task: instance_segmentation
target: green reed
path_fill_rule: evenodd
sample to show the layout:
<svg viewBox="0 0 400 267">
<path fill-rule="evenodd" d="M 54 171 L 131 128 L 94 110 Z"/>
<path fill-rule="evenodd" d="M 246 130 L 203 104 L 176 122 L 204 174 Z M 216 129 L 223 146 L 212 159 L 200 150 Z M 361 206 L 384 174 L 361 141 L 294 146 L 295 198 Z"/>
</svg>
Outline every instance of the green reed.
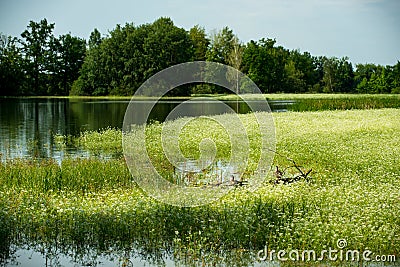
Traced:
<svg viewBox="0 0 400 267">
<path fill-rule="evenodd" d="M 123 160 L 102 160 L 90 159 L 64 159 L 60 165 L 53 160 L 15 160 L 7 161 L 0 165 L 0 187 L 5 189 L 28 190 L 38 193 L 44 193 L 50 191 L 60 192 L 63 191 L 75 191 L 84 193 L 117 188 L 135 186 Z"/>
<path fill-rule="evenodd" d="M 340 97 L 324 98 L 302 98 L 296 99 L 294 104 L 288 106 L 288 110 L 295 111 L 310 111 L 333 110 L 339 110 L 362 109 L 369 109 L 392 108 L 400 108 L 400 98 L 398 95 L 390 96 L 381 96 L 371 96 L 349 97 L 344 96 Z"/>
</svg>

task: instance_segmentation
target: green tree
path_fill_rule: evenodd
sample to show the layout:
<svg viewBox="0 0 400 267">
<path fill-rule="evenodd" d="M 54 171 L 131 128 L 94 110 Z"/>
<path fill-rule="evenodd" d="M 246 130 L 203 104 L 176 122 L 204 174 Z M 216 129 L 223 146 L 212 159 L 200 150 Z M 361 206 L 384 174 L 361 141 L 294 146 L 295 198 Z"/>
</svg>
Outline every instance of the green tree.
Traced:
<svg viewBox="0 0 400 267">
<path fill-rule="evenodd" d="M 189 36 L 193 46 L 193 58 L 191 58 L 195 61 L 205 61 L 206 59 L 206 55 L 210 41 L 207 37 L 206 32 L 205 34 L 205 29 L 199 26 L 200 25 L 196 25 L 190 29 L 189 32 Z"/>
<path fill-rule="evenodd" d="M 185 29 L 176 27 L 170 18 L 160 18 L 153 23 L 148 30 L 143 46 L 145 55 L 148 60 L 146 61 L 149 65 L 147 72 L 146 78 L 148 78 L 156 72 L 175 64 L 190 61 L 192 57 L 192 43 L 188 33 Z"/>
<path fill-rule="evenodd" d="M 30 21 L 30 22 L 27 28 L 21 35 L 22 39 L 21 42 L 23 55 L 25 63 L 25 69 L 27 76 L 27 81 L 29 81 L 26 86 L 32 89 L 33 93 L 37 95 L 43 95 L 47 94 L 47 75 L 51 68 L 49 65 L 53 62 L 56 55 L 55 51 L 51 49 L 51 44 L 54 40 L 53 31 L 54 27 L 54 23 L 48 23 L 46 19 L 43 19 L 39 22 Z"/>
<path fill-rule="evenodd" d="M 400 94 L 400 61 L 398 61 L 395 65 L 391 67 L 389 65 L 390 70 L 390 74 L 388 76 L 388 82 L 390 85 L 390 87 L 391 93 L 395 93 Z"/>
<path fill-rule="evenodd" d="M 256 42 L 252 40 L 248 43 L 244 50 L 243 57 L 243 70 L 258 86 L 263 93 L 274 93 L 283 90 L 285 86 L 284 82 L 285 78 L 285 66 L 289 53 L 287 50 L 280 46 L 279 47 L 275 47 L 276 40 L 272 39 L 264 39 L 264 38 Z"/>
<path fill-rule="evenodd" d="M 354 74 L 352 64 L 348 62 L 348 58 L 346 57 L 339 59 L 335 57 L 328 58 L 324 57 L 323 60 L 323 73 L 324 73 L 322 81 L 324 85 L 323 92 L 330 93 L 336 93 L 340 92 L 344 93 L 348 92 L 352 92 L 354 88 Z"/>
<path fill-rule="evenodd" d="M 389 86 L 391 85 L 387 83 L 387 71 L 385 67 L 379 65 L 378 67 L 377 65 L 377 71 L 373 73 L 372 74 L 369 81 L 370 89 L 371 93 L 390 93 L 391 91 Z"/>
<path fill-rule="evenodd" d="M 20 48 L 18 46 L 18 42 L 17 38 L 0 34 L 0 95 L 4 96 L 8 96 L 19 95 L 24 94 L 22 86 L 24 79 L 24 75 L 22 67 L 22 60 Z"/>
<path fill-rule="evenodd" d="M 275 43 L 275 40 L 269 39 L 267 40 L 263 39 L 259 42 L 251 40 L 246 46 L 243 56 L 243 70 L 257 85 L 264 93 L 268 92 L 269 76 L 269 69 L 267 65 L 269 58 L 267 51 L 268 49 L 272 49 Z"/>
<path fill-rule="evenodd" d="M 170 18 L 160 18 L 152 24 L 144 43 L 144 54 L 147 57 L 143 61 L 145 65 L 150 64 L 150 65 L 145 72 L 145 80 L 157 72 L 170 66 L 181 63 L 191 61 L 192 57 L 193 57 L 192 44 L 189 34 L 185 29 L 176 27 Z M 181 86 L 169 92 L 169 95 L 190 95 L 191 91 L 191 86 Z"/>
<path fill-rule="evenodd" d="M 371 64 L 356 64 L 356 69 L 354 79 L 355 85 L 355 89 L 357 93 L 366 93 L 370 91 L 369 85 L 369 81 L 373 72 L 376 67 L 375 65 Z"/>
<path fill-rule="evenodd" d="M 75 80 L 70 91 L 70 95 L 106 95 L 107 93 L 106 71 L 104 67 L 104 61 L 102 57 L 102 52 L 100 46 L 94 47 L 87 52 L 83 63 L 80 70 L 80 75 L 77 80 Z"/>
<path fill-rule="evenodd" d="M 338 83 L 337 81 L 338 87 L 338 91 L 344 93 L 349 93 L 354 92 L 354 73 L 352 64 L 348 61 L 348 57 L 344 57 L 339 60 L 339 61 L 337 73 L 338 79 Z"/>
<path fill-rule="evenodd" d="M 285 92 L 295 93 L 299 93 L 307 91 L 306 90 L 306 83 L 304 79 L 304 75 L 302 71 L 296 68 L 294 61 L 290 60 L 285 65 L 285 70 L 284 68 L 285 74 L 285 86 L 284 88 Z"/>
<path fill-rule="evenodd" d="M 328 93 L 333 93 L 336 91 L 337 87 L 337 75 L 338 63 L 338 59 L 333 57 L 332 58 L 328 58 L 324 57 L 323 67 L 324 75 L 322 80 L 324 85 L 323 88 L 323 92 Z"/>
<path fill-rule="evenodd" d="M 86 51 L 86 41 L 83 39 L 66 34 L 67 35 L 61 35 L 54 43 L 54 48 L 57 53 L 56 60 L 54 66 L 53 79 L 55 82 L 52 94 L 68 95 L 71 88 L 72 84 L 79 76 L 79 71 L 83 63 Z"/>
<path fill-rule="evenodd" d="M 207 60 L 224 64 L 229 64 L 228 59 L 232 52 L 233 48 L 234 40 L 235 36 L 232 30 L 227 27 L 225 27 L 218 32 L 212 33 L 210 38 L 211 40 L 209 49 L 206 54 Z"/>
<path fill-rule="evenodd" d="M 319 83 L 323 76 L 322 67 L 317 57 L 314 57 L 308 52 L 301 53 L 299 50 L 291 50 L 289 56 L 288 61 L 285 66 L 285 70 L 286 76 L 285 80 L 287 88 L 286 90 L 299 92 L 303 92 L 307 90 L 312 91 L 319 86 Z M 286 78 L 293 79 L 301 79 L 301 81 L 287 81 Z M 290 82 L 294 82 L 296 89 L 290 88 Z M 294 66 L 290 66 L 292 61 Z"/>
<path fill-rule="evenodd" d="M 96 45 L 90 46 L 80 72 L 81 74 L 73 86 L 72 94 L 106 95 L 111 94 L 124 95 L 133 94 L 140 85 L 154 74 L 159 71 L 172 65 L 192 60 L 192 42 L 187 31 L 174 25 L 171 19 L 167 18 L 161 18 L 150 24 L 145 24 L 137 27 L 132 24 L 127 24 L 122 27 L 119 24 L 115 29 L 111 31 L 109 36 Z M 190 90 L 186 87 L 182 87 L 171 93 L 182 95 L 189 94 Z M 90 41 L 92 44 L 97 42 Z"/>
<path fill-rule="evenodd" d="M 101 34 L 96 27 L 91 33 L 89 39 L 88 44 L 90 49 L 94 48 L 101 44 L 101 43 L 103 39 L 101 36 Z"/>
<path fill-rule="evenodd" d="M 237 70 L 240 70 L 242 62 L 243 56 L 243 51 L 244 49 L 237 36 L 234 36 L 231 42 L 232 42 L 232 48 L 230 53 L 228 56 L 227 61 L 230 66 Z M 237 94 L 239 94 L 240 85 L 239 74 L 236 70 L 232 73 L 231 74 L 228 70 L 227 77 L 228 81 L 232 82 L 234 86 L 234 89 Z"/>
<path fill-rule="evenodd" d="M 370 64 L 356 64 L 356 70 L 354 74 L 355 91 L 359 93 L 390 93 L 395 86 L 396 75 L 393 74 L 395 67 L 389 67 L 391 66 L 384 67 L 380 65 Z"/>
</svg>

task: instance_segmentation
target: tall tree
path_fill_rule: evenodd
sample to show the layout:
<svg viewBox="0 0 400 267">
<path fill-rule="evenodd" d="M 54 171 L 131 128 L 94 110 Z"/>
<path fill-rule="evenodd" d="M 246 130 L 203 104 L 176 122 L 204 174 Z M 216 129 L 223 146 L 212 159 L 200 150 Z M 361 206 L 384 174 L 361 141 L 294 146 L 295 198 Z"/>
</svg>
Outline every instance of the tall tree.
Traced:
<svg viewBox="0 0 400 267">
<path fill-rule="evenodd" d="M 253 41 L 253 40 L 248 43 L 243 54 L 243 70 L 260 88 L 262 92 L 269 93 L 273 93 L 284 90 L 285 66 L 288 56 L 288 51 L 282 47 L 274 47 L 276 40 L 272 39 L 262 39 L 257 42 Z"/>
<path fill-rule="evenodd" d="M 189 31 L 189 36 L 192 42 L 193 48 L 193 60 L 196 61 L 205 61 L 206 59 L 206 55 L 208 47 L 210 43 L 210 40 L 208 39 L 204 28 L 203 28 L 198 25 L 193 26 Z"/>
<path fill-rule="evenodd" d="M 20 48 L 17 46 L 18 42 L 17 38 L 0 34 L 0 95 L 5 96 L 15 95 L 19 95 L 24 94 L 22 87 L 24 79 L 24 75 L 22 67 L 22 58 L 20 52 Z"/>
<path fill-rule="evenodd" d="M 395 93 L 400 94 L 400 61 L 398 61 L 393 67 L 389 67 L 390 69 L 391 70 L 389 75 L 388 76 L 388 83 L 390 83 L 390 85 L 391 93 Z"/>
<path fill-rule="evenodd" d="M 352 64 L 348 61 L 349 59 L 348 57 L 344 57 L 339 60 L 338 71 L 338 91 L 344 93 L 349 93 L 354 92 L 354 73 Z"/>
<path fill-rule="evenodd" d="M 322 80 L 324 85 L 323 91 L 327 93 L 336 93 L 341 92 L 343 93 L 348 92 L 352 92 L 354 87 L 354 76 L 352 64 L 348 62 L 348 58 L 346 57 L 339 59 L 335 57 L 328 58 L 324 57 L 323 62 L 323 67 L 324 75 Z"/>
<path fill-rule="evenodd" d="M 211 61 L 220 63 L 224 64 L 228 64 L 228 59 L 230 54 L 231 54 L 233 47 L 233 40 L 235 37 L 232 30 L 227 27 L 224 27 L 223 29 L 218 32 L 215 32 L 211 34 L 211 38 L 210 47 L 208 51 L 206 56 L 208 61 Z"/>
<path fill-rule="evenodd" d="M 323 64 L 323 69 L 324 73 L 323 80 L 324 85 L 323 90 L 326 93 L 332 93 L 336 92 L 337 86 L 337 79 L 338 59 L 336 58 L 326 58 L 325 56 Z"/>
<path fill-rule="evenodd" d="M 89 39 L 88 43 L 89 47 L 89 49 L 91 49 L 100 45 L 103 39 L 101 36 L 101 34 L 96 27 L 91 33 Z"/>
<path fill-rule="evenodd" d="M 234 36 L 231 42 L 232 44 L 232 48 L 230 53 L 228 56 L 227 61 L 230 66 L 237 70 L 240 70 L 242 62 L 243 55 L 243 51 L 244 49 L 237 36 Z M 239 72 L 235 71 L 232 73 L 228 71 L 227 76 L 228 81 L 232 82 L 233 83 L 236 94 L 239 94 L 240 84 L 239 76 Z"/>
<path fill-rule="evenodd" d="M 289 56 L 288 61 L 285 66 L 285 72 L 287 77 L 295 77 L 302 79 L 295 82 L 297 86 L 296 90 L 291 90 L 294 88 L 290 88 L 290 81 L 286 81 L 287 85 L 287 89 L 286 90 L 299 92 L 303 92 L 307 90 L 312 91 L 316 87 L 323 76 L 321 71 L 322 67 L 318 61 L 318 58 L 312 56 L 310 53 L 306 52 L 302 53 L 298 50 L 291 50 Z M 290 66 L 292 63 L 289 62 L 293 62 L 293 65 L 294 66 Z"/>
<path fill-rule="evenodd" d="M 72 84 L 79 76 L 79 71 L 83 63 L 86 51 L 86 44 L 85 40 L 77 37 L 71 36 L 71 34 L 65 34 L 67 35 L 62 35 L 56 40 L 55 45 L 55 50 L 57 51 L 57 55 L 54 73 L 54 78 L 57 82 L 55 86 L 55 94 L 68 95 L 69 91 L 71 88 Z"/>
<path fill-rule="evenodd" d="M 148 67 L 145 73 L 145 80 L 157 72 L 170 66 L 192 60 L 192 42 L 188 33 L 185 29 L 177 27 L 170 18 L 161 18 L 152 23 L 147 36 L 144 41 L 144 53 L 146 60 L 142 60 Z M 181 86 L 169 92 L 169 95 L 190 95 L 191 88 L 187 86 Z"/>
<path fill-rule="evenodd" d="M 301 70 L 296 68 L 295 63 L 294 61 L 290 60 L 285 65 L 285 70 L 284 68 L 285 76 L 285 84 L 284 88 L 283 88 L 285 92 L 294 93 L 298 93 L 305 92 L 306 90 L 306 83 L 304 79 L 304 75 L 302 71 Z"/>
<path fill-rule="evenodd" d="M 54 40 L 53 31 L 54 27 L 54 23 L 48 23 L 46 19 L 43 19 L 38 23 L 31 20 L 26 30 L 21 34 L 22 40 L 21 39 L 22 50 L 25 61 L 25 68 L 29 81 L 28 86 L 32 88 L 34 94 L 39 95 L 47 94 L 47 74 L 50 68 L 49 64 L 54 61 L 56 54 L 51 48 L 51 44 Z"/>
<path fill-rule="evenodd" d="M 192 60 L 192 42 L 187 31 L 174 25 L 171 19 L 167 18 L 161 18 L 150 24 L 146 24 L 136 27 L 132 24 L 127 24 L 122 27 L 119 24 L 115 29 L 110 32 L 110 36 L 104 39 L 97 45 L 91 45 L 88 51 L 78 79 L 74 84 L 71 94 L 85 94 L 102 95 L 115 94 L 122 95 L 133 94 L 138 87 L 147 79 L 157 72 L 169 66 Z M 174 92 L 181 95 L 191 93 L 187 88 L 181 87 Z"/>
</svg>

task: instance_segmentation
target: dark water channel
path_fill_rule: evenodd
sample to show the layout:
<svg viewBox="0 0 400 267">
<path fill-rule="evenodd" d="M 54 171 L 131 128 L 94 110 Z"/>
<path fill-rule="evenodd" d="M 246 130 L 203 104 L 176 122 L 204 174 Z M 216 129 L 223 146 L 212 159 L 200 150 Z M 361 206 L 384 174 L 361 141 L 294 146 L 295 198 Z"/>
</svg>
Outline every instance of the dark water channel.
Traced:
<svg viewBox="0 0 400 267">
<path fill-rule="evenodd" d="M 74 147 L 67 147 L 61 151 L 55 144 L 54 135 L 70 135 L 75 136 L 86 130 L 99 130 L 109 127 L 121 129 L 125 113 L 129 100 L 73 99 L 49 98 L 0 98 L 0 154 L 2 159 L 23 158 L 53 158 L 60 161 L 66 154 L 73 155 L 85 155 L 86 152 Z M 148 120 L 164 121 L 169 113 L 184 100 L 164 100 L 158 102 L 153 108 Z M 219 105 L 199 102 L 193 104 L 195 108 L 206 109 L 208 114 L 220 114 Z M 287 106 L 293 103 L 293 101 L 277 100 L 269 102 L 272 111 L 281 112 L 286 110 Z M 226 104 L 239 113 L 249 113 L 249 108 L 246 103 L 227 100 Z M 136 101 L 139 108 L 143 108 L 152 103 L 149 101 Z"/>
</svg>

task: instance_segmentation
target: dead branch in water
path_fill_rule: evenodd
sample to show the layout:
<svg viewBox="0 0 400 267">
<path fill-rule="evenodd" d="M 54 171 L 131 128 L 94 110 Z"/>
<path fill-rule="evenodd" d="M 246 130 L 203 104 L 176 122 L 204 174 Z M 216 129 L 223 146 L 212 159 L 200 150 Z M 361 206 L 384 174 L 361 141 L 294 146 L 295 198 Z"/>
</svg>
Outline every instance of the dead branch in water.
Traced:
<svg viewBox="0 0 400 267">
<path fill-rule="evenodd" d="M 292 159 L 279 153 L 276 151 L 270 149 L 270 150 L 280 156 L 285 158 L 289 161 L 293 163 L 293 165 L 288 167 L 281 171 L 277 165 L 276 168 L 274 172 L 275 180 L 270 182 L 273 182 L 273 184 L 278 184 L 280 183 L 287 184 L 302 180 L 304 180 L 308 182 L 312 178 L 308 175 L 312 172 L 312 168 L 307 171 L 304 171 L 300 168 L 303 166 L 300 166 Z M 285 171 L 289 168 L 295 168 L 299 173 L 291 177 L 286 176 Z"/>
</svg>

